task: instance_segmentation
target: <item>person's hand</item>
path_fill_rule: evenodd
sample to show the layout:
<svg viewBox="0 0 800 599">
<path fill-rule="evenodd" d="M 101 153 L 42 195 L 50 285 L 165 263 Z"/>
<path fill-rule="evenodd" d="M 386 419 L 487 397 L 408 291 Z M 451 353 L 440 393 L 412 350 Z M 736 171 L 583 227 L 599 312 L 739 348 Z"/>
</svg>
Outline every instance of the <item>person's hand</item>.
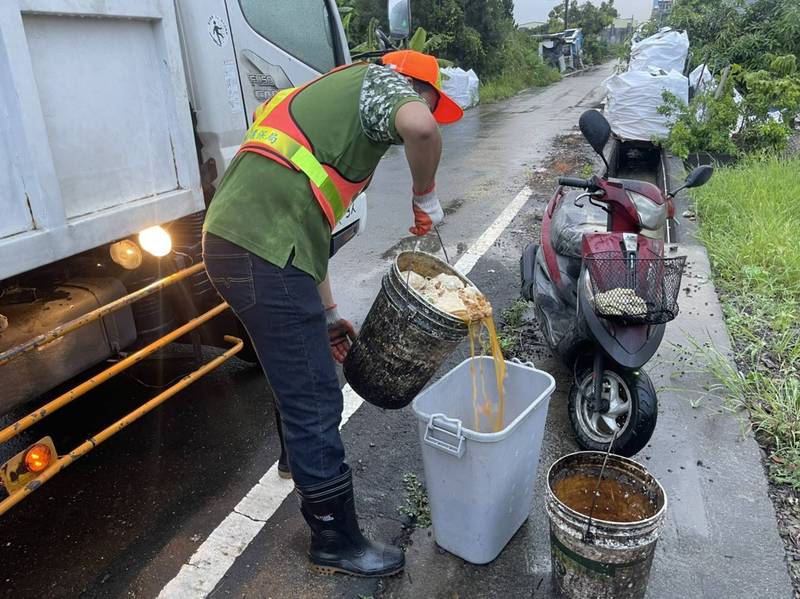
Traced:
<svg viewBox="0 0 800 599">
<path fill-rule="evenodd" d="M 336 362 L 343 363 L 347 356 L 351 343 L 356 338 L 356 332 L 351 322 L 339 316 L 336 305 L 326 308 L 325 312 L 331 349 L 332 356 Z"/>
<path fill-rule="evenodd" d="M 409 230 L 413 235 L 422 236 L 430 232 L 432 227 L 442 222 L 444 215 L 442 208 L 435 191 L 435 184 L 431 184 L 428 190 L 419 194 L 413 190 L 412 204 L 415 220 L 415 224 Z"/>
</svg>

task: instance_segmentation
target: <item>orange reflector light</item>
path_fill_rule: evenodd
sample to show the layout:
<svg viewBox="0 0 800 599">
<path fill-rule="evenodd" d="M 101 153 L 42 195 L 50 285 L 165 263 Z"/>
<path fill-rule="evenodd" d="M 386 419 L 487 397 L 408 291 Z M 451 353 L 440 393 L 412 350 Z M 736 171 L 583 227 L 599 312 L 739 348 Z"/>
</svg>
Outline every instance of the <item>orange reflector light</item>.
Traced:
<svg viewBox="0 0 800 599">
<path fill-rule="evenodd" d="M 40 472 L 44 470 L 50 465 L 52 458 L 52 454 L 51 450 L 47 445 L 41 444 L 36 444 L 27 450 L 24 460 L 26 467 L 30 472 Z"/>
</svg>

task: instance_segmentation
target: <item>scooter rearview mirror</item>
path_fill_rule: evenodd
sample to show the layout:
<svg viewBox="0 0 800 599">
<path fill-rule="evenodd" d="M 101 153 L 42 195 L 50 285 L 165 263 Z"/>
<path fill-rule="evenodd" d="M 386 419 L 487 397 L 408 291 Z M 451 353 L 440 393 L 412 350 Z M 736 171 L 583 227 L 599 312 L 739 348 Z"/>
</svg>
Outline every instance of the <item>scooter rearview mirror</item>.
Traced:
<svg viewBox="0 0 800 599">
<path fill-rule="evenodd" d="M 584 137 L 596 152 L 602 158 L 608 170 L 608 164 L 605 159 L 604 152 L 605 147 L 611 135 L 611 128 L 607 120 L 601 113 L 596 110 L 588 110 L 583 113 L 579 120 L 579 127 Z"/>
<path fill-rule="evenodd" d="M 683 185 L 673 191 L 669 192 L 668 197 L 674 197 L 679 192 L 687 188 L 698 187 L 703 185 L 709 181 L 714 171 L 713 167 L 709 165 L 702 165 L 694 169 L 687 177 Z"/>
<path fill-rule="evenodd" d="M 712 166 L 708 165 L 701 165 L 691 171 L 691 172 L 687 177 L 684 184 L 685 188 L 699 187 L 708 182 L 713 174 L 714 170 Z"/>
</svg>

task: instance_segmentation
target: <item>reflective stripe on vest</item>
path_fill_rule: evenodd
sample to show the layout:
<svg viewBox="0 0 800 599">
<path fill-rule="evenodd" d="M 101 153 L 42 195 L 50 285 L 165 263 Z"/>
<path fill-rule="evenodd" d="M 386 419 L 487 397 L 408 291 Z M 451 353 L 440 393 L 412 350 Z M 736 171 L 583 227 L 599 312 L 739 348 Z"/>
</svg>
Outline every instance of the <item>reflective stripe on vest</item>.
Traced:
<svg viewBox="0 0 800 599">
<path fill-rule="evenodd" d="M 253 117 L 253 124 L 257 123 L 262 119 L 266 118 L 277 106 L 279 104 L 291 94 L 295 92 L 298 88 L 287 88 L 277 92 L 271 99 L 258 106 L 255 111 Z"/>
<path fill-rule="evenodd" d="M 357 65 L 344 65 L 300 87 L 281 90 L 272 98 L 258 107 L 253 114 L 254 122 L 248 130 L 239 152 L 253 152 L 279 163 L 287 168 L 296 168 L 308 178 L 311 190 L 332 229 L 343 216 L 356 195 L 363 190 L 370 178 L 359 181 L 352 181 L 343 176 L 334 166 L 321 163 L 314 154 L 311 143 L 293 117 L 289 108 L 295 95 L 319 80 L 333 73 Z"/>
<path fill-rule="evenodd" d="M 245 144 L 253 142 L 267 146 L 286 159 L 307 176 L 312 183 L 318 188 L 327 201 L 332 210 L 336 223 L 343 217 L 347 209 L 341 196 L 333 181 L 329 176 L 322 165 L 307 148 L 287 134 L 272 127 L 267 126 L 253 125 L 248 131 L 245 138 Z"/>
</svg>

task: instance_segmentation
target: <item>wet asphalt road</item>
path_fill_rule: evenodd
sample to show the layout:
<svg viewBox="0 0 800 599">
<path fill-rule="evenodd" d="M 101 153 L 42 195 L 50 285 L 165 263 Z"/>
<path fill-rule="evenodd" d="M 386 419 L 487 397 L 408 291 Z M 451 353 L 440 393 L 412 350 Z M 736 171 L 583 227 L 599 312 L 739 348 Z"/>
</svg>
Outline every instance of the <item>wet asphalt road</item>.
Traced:
<svg viewBox="0 0 800 599">
<path fill-rule="evenodd" d="M 279 456 L 270 398 L 259 370 L 234 359 L 73 465 L 0 520 L 0 597 L 154 597 Z M 547 554 L 544 550 L 541 505 L 492 568 L 473 568 L 435 550 L 425 530 L 414 534 L 407 575 L 384 582 L 312 575 L 306 570 L 304 554 L 307 534 L 292 497 L 288 498 L 220 582 L 211 596 L 250 597 L 448 597 L 457 588 L 461 597 L 504 596 L 549 596 Z M 599 100 L 596 87 L 608 73 L 601 69 L 569 79 L 544 90 L 527 92 L 510 101 L 470 111 L 462 122 L 445 130 L 445 154 L 438 178 L 438 192 L 449 216 L 441 231 L 451 257 L 464 252 L 522 187 L 532 169 L 547 155 L 553 137 L 574 125 L 581 111 Z M 402 501 L 402 474 L 422 471 L 415 422 L 408 412 L 385 412 L 365 404 L 344 427 L 344 438 L 355 473 L 360 515 L 367 532 L 383 539 L 397 539 L 404 535 L 397 507 Z M 382 164 L 370 189 L 368 232 L 346 246 L 331 265 L 339 311 L 357 323 L 363 320 L 391 256 L 410 245 L 410 179 L 401 152 L 395 148 Z M 75 445 L 154 394 L 163 385 L 194 367 L 190 350 L 180 346 L 145 364 L 135 370 L 136 381 L 124 374 L 22 435 L 20 447 L 48 433 L 62 450 Z M 531 201 L 476 267 L 473 277 L 500 309 L 516 298 L 516 258 L 535 226 L 537 205 Z M 552 401 L 542 460 L 549 461 L 573 448 L 562 397 L 557 393 Z M 674 569 L 691 565 L 677 563 L 657 582 L 658 597 L 670 597 Z M 566 374 L 550 359 L 537 365 L 555 374 L 559 390 L 567 389 Z M 675 531 L 689 530 L 699 520 L 708 529 L 706 517 L 675 523 Z M 721 561 L 736 559 L 740 558 L 733 547 Z M 680 596 L 737 596 L 684 592 Z M 764 567 L 774 567 L 774 546 Z M 674 453 L 676 440 L 662 440 Z M 703 503 L 693 503 L 693 509 L 705 510 Z M 433 238 L 424 249 L 436 250 Z M 687 466 L 693 453 L 685 449 Z"/>
</svg>

